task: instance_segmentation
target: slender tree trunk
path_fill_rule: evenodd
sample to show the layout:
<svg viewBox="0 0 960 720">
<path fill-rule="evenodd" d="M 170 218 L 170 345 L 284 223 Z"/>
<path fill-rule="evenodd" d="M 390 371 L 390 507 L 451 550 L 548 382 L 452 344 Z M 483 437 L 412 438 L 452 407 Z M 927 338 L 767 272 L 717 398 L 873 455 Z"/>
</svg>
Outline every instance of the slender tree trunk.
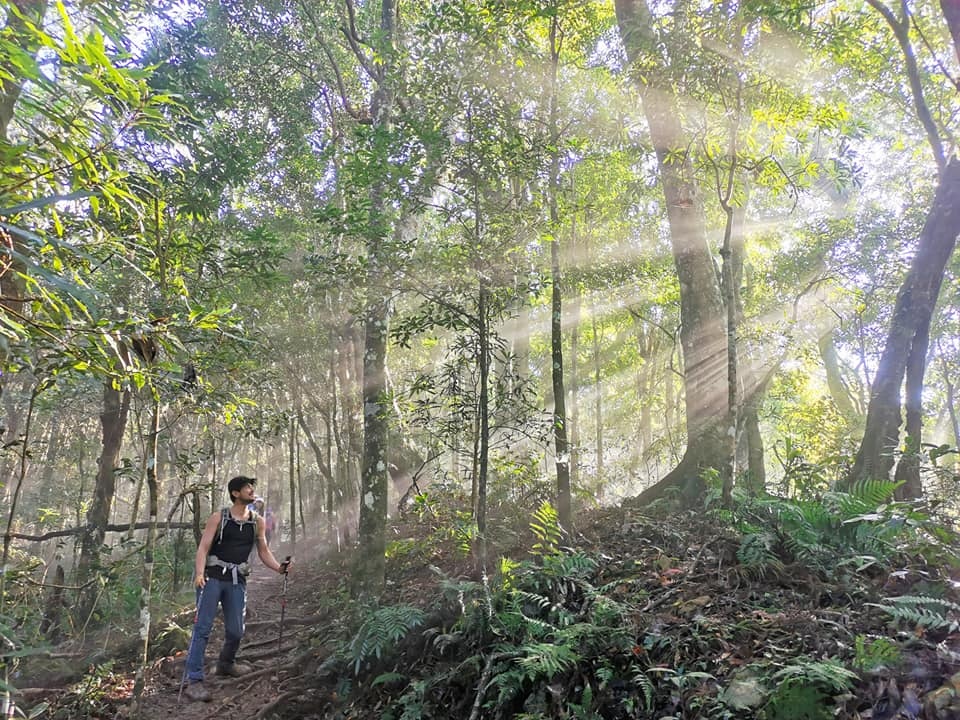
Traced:
<svg viewBox="0 0 960 720">
<path fill-rule="evenodd" d="M 135 528 L 139 513 L 139 507 L 141 500 L 144 485 L 147 481 L 147 477 L 150 471 L 150 463 L 155 462 L 155 458 L 149 453 L 148 446 L 152 441 L 149 435 L 144 440 L 142 450 L 142 461 L 139 475 L 138 476 L 131 508 L 129 527 L 127 534 L 127 539 L 132 540 L 135 533 Z M 135 420 L 135 425 L 140 425 L 141 414 L 135 410 L 134 414 Z"/>
<path fill-rule="evenodd" d="M 306 539 L 308 532 L 305 517 L 303 480 L 301 460 L 301 448 L 298 440 L 295 444 L 295 456 L 296 493 L 298 500 L 297 506 L 300 520 L 300 526 L 303 538 Z M 319 508 L 315 508 L 315 502 L 310 502 L 311 508 L 315 515 Z M 311 498 L 315 496 L 312 492 L 307 494 Z"/>
<path fill-rule="evenodd" d="M 858 414 L 854 407 L 848 387 L 842 376 L 834 339 L 835 332 L 831 329 L 820 336 L 818 340 L 819 352 L 824 365 L 828 387 L 832 400 L 844 417 L 849 421 L 854 420 Z"/>
<path fill-rule="evenodd" d="M 479 545 L 478 559 L 480 572 L 486 573 L 488 568 L 487 546 L 488 547 L 486 519 L 487 511 L 487 482 L 489 455 L 489 398 L 490 346 L 488 308 L 490 292 L 481 274 L 478 299 L 478 337 L 479 353 L 478 436 L 476 485 L 477 489 L 476 520 Z"/>
<path fill-rule="evenodd" d="M 30 457 L 29 444 L 36 399 L 43 388 L 38 381 L 31 392 L 27 409 L 22 442 L 19 454 L 19 470 L 9 502 L 7 523 L 3 538 L 2 558 L 0 558 L 0 612 L 5 612 L 4 602 L 6 586 L 6 580 L 10 569 L 8 565 L 10 552 L 11 534 L 14 530 L 20 495 L 26 476 Z"/>
<path fill-rule="evenodd" d="M 573 489 L 579 487 L 580 456 L 581 438 L 579 403 L 579 367 L 578 358 L 580 334 L 579 330 L 580 316 L 580 298 L 578 293 L 571 298 L 569 305 L 571 311 L 569 316 L 570 328 L 570 363 L 569 382 L 567 386 L 568 408 L 570 432 L 569 436 L 570 456 L 570 484 Z"/>
<path fill-rule="evenodd" d="M 592 351 L 594 382 L 595 446 L 597 482 L 601 502 L 605 490 L 604 443 L 603 424 L 602 381 L 599 330 L 596 320 L 596 314 L 594 309 L 591 313 L 592 337 Z"/>
<path fill-rule="evenodd" d="M 553 394 L 553 430 L 555 446 L 555 462 L 557 481 L 557 507 L 559 523 L 566 533 L 573 533 L 569 446 L 567 428 L 566 398 L 563 355 L 563 285 L 558 234 L 560 230 L 560 223 L 558 205 L 560 185 L 558 73 L 559 67 L 559 17 L 555 13 L 550 20 L 550 40 L 551 62 L 548 90 L 549 96 L 549 130 L 552 146 L 549 171 L 548 200 L 551 240 L 551 371 Z"/>
<path fill-rule="evenodd" d="M 901 389 L 910 359 L 918 363 L 927 355 L 928 331 L 943 279 L 946 265 L 954 249 L 960 229 L 960 160 L 954 158 L 948 163 L 941 176 L 934 200 L 919 238 L 918 247 L 897 297 L 890 326 L 871 392 L 863 439 L 852 470 L 846 481 L 847 488 L 860 480 L 888 478 L 894 462 L 894 453 L 899 446 L 901 418 Z M 918 366 L 912 385 L 922 384 L 922 370 Z"/>
<path fill-rule="evenodd" d="M 297 426 L 295 418 L 291 418 L 289 425 L 289 469 L 290 509 L 291 545 L 290 550 L 291 554 L 295 553 L 297 534 L 297 495 L 296 472 L 295 456 L 297 443 Z"/>
<path fill-rule="evenodd" d="M 50 426 L 48 432 L 48 440 L 43 464 L 42 477 L 41 483 L 44 488 L 51 488 L 54 481 L 54 476 L 60 451 L 63 427 L 60 416 L 58 415 L 51 418 Z"/>
<path fill-rule="evenodd" d="M 723 190 L 718 186 L 720 204 L 726 216 L 723 244 L 720 253 L 723 261 L 721 272 L 721 287 L 726 314 L 727 397 L 726 439 L 726 450 L 721 471 L 722 483 L 722 499 L 725 506 L 731 506 L 734 480 L 736 476 L 736 452 L 740 412 L 739 364 L 738 359 L 739 348 L 737 338 L 741 310 L 739 287 L 742 275 L 743 237 L 743 211 L 732 204 L 738 164 L 738 138 L 742 109 L 742 81 L 737 84 L 736 108 L 732 116 L 729 133 L 729 167 Z"/>
<path fill-rule="evenodd" d="M 136 707 L 135 716 L 140 717 L 143 711 L 143 695 L 149 659 L 149 645 L 151 622 L 152 584 L 157 530 L 158 508 L 158 440 L 160 428 L 160 397 L 154 396 L 150 432 L 145 448 L 148 459 L 146 463 L 146 478 L 148 490 L 149 516 L 149 524 L 146 541 L 143 551 L 142 582 L 140 596 L 140 651 L 133 692 Z"/>
<path fill-rule="evenodd" d="M 21 426 L 23 419 L 20 404 L 20 400 L 26 390 L 27 373 L 18 373 L 16 377 L 4 386 L 2 401 L 5 416 L 2 423 L 3 443 L 6 447 L 14 448 L 22 442 L 21 435 Z M 3 503 L 8 504 L 19 462 L 19 456 L 14 453 L 10 453 L 0 461 L 0 490 Z"/>
</svg>

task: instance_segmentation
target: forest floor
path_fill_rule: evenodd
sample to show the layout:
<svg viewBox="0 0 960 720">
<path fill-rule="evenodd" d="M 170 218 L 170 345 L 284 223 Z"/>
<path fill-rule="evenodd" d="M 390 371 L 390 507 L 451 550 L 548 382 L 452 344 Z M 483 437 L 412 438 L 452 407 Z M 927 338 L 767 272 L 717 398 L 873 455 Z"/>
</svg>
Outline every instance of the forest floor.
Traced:
<svg viewBox="0 0 960 720">
<path fill-rule="evenodd" d="M 301 644 L 306 630 L 314 630 L 322 618 L 316 616 L 316 589 L 321 581 L 317 565 L 297 564 L 288 577 L 285 592 L 282 576 L 268 570 L 257 560 L 248 581 L 246 629 L 237 660 L 252 667 L 251 674 L 239 678 L 219 677 L 215 674 L 216 658 L 223 641 L 222 615 L 218 614 L 206 651 L 206 686 L 212 696 L 210 702 L 192 702 L 179 692 L 186 655 L 185 648 L 151 661 L 139 710 L 132 700 L 136 669 L 129 635 L 120 634 L 116 647 L 90 655 L 93 663 L 109 658 L 100 668 L 90 665 L 82 681 L 58 685 L 55 674 L 44 682 L 46 686 L 25 688 L 19 692 L 18 703 L 29 717 L 104 720 L 138 717 L 142 720 L 202 720 L 225 717 L 261 718 L 291 698 L 285 689 L 288 678 L 299 674 L 298 658 L 303 657 Z M 157 626 L 178 626 L 185 628 L 177 644 L 188 642 L 194 608 L 187 606 L 170 618 L 160 618 Z M 274 550 L 280 558 L 286 555 L 284 546 Z M 31 715 L 43 706 L 47 708 L 41 715 Z"/>
<path fill-rule="evenodd" d="M 563 633 L 555 614 L 565 603 L 575 624 L 597 623 L 598 598 L 620 613 L 594 657 L 585 636 L 576 665 L 565 661 L 538 683 L 531 673 L 519 680 L 521 691 L 514 701 L 497 700 L 495 673 L 509 674 L 517 657 L 537 644 L 517 640 L 509 653 L 501 650 L 509 639 L 500 632 L 471 646 L 468 628 L 453 629 L 465 604 L 463 591 L 453 613 L 436 610 L 451 582 L 482 586 L 454 536 L 438 540 L 438 524 L 402 523 L 392 529 L 396 552 L 388 564 L 387 591 L 381 605 L 421 606 L 424 621 L 381 658 L 370 655 L 356 665 L 342 652 L 367 612 L 347 600 L 348 556 L 301 551 L 287 586 L 282 646 L 279 650 L 282 578 L 257 566 L 249 581 L 247 629 L 238 659 L 255 667 L 252 675 L 235 679 L 208 678 L 211 702 L 177 701 L 184 656 L 183 650 L 152 662 L 139 717 L 145 720 L 206 720 L 223 717 L 333 720 L 402 717 L 458 719 L 525 717 L 550 718 L 760 718 L 764 720 L 893 719 L 960 720 L 960 637 L 956 586 L 947 573 L 919 563 L 833 575 L 796 563 L 773 563 L 759 575 L 737 562 L 740 537 L 695 513 L 663 521 L 619 508 L 594 511 L 578 518 L 577 549 L 591 558 L 588 572 L 563 582 L 538 619 L 555 623 L 554 644 Z M 109 672 L 84 685 L 29 690 L 20 702 L 36 708 L 42 699 L 50 704 L 40 718 L 132 718 L 133 661 L 118 657 Z M 951 590 L 942 598 L 948 623 L 899 625 L 875 606 L 886 598 L 931 594 L 936 583 Z M 519 523 L 493 555 L 529 560 L 533 536 Z M 219 619 L 206 652 L 211 671 L 223 637 Z"/>
</svg>

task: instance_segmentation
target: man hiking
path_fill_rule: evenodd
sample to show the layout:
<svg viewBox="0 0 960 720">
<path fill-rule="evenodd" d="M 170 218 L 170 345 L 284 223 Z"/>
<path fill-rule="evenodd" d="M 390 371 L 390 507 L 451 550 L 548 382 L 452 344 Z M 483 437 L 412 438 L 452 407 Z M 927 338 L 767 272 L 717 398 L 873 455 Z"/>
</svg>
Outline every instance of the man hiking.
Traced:
<svg viewBox="0 0 960 720">
<path fill-rule="evenodd" d="M 197 591 L 196 616 L 185 668 L 186 694 L 191 700 L 210 701 L 210 693 L 204 686 L 204 654 L 218 606 L 222 604 L 225 638 L 217 664 L 217 674 L 237 677 L 250 671 L 250 667 L 234 662 L 244 630 L 246 578 L 250 570 L 248 559 L 255 544 L 263 565 L 279 573 L 288 573 L 291 562 L 277 562 L 266 541 L 264 519 L 247 508 L 253 500 L 256 479 L 240 475 L 231 479 L 226 487 L 233 505 L 211 515 L 206 522 L 195 557 L 195 584 Z"/>
</svg>

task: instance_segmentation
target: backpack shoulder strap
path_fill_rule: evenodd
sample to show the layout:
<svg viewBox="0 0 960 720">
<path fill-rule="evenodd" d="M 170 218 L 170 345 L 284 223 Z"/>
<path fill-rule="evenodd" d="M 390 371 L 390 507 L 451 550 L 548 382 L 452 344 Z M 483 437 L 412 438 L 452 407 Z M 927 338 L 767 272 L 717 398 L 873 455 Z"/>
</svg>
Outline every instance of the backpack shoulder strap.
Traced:
<svg viewBox="0 0 960 720">
<path fill-rule="evenodd" d="M 218 542 L 221 542 L 223 534 L 224 528 L 229 518 L 229 514 L 230 510 L 227 506 L 221 509 L 221 518 L 219 531 L 218 538 Z"/>
</svg>

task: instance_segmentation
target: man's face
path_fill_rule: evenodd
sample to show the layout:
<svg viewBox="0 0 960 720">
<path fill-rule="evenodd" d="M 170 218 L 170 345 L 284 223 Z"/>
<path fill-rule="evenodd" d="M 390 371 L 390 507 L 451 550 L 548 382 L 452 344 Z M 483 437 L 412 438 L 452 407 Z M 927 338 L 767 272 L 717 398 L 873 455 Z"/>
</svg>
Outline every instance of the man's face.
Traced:
<svg viewBox="0 0 960 720">
<path fill-rule="evenodd" d="M 255 494 L 255 490 L 254 485 L 248 483 L 241 488 L 236 494 L 236 499 L 248 504 L 253 501 Z"/>
</svg>

